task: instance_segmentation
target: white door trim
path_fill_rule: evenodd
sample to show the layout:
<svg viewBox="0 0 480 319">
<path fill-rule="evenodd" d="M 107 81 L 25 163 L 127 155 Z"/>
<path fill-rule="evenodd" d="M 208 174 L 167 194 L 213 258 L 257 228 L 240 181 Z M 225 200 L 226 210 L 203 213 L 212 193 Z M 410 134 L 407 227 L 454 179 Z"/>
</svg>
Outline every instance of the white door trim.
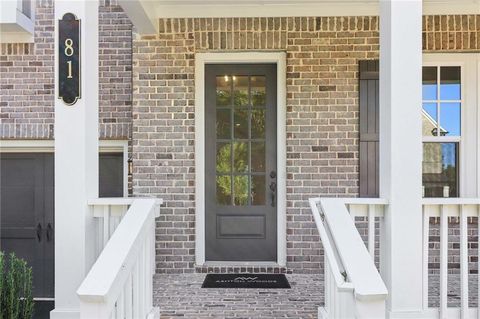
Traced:
<svg viewBox="0 0 480 319">
<path fill-rule="evenodd" d="M 223 63 L 227 64 L 240 63 L 275 63 L 277 67 L 277 182 L 278 203 L 277 208 L 277 266 L 286 266 L 286 56 L 285 52 L 212 52 L 210 53 L 196 53 L 195 58 L 195 193 L 195 204 L 196 230 L 195 254 L 196 266 L 205 265 L 205 148 L 205 87 L 204 83 L 205 73 L 205 64 L 212 63 Z"/>
</svg>

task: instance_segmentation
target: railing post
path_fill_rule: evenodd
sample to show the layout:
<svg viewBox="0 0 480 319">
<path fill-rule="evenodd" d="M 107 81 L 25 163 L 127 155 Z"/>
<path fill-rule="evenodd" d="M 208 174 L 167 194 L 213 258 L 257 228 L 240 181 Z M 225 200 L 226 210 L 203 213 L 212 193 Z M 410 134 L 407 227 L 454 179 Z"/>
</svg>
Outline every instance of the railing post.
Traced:
<svg viewBox="0 0 480 319">
<path fill-rule="evenodd" d="M 389 204 L 385 212 L 385 238 L 384 279 L 389 292 L 387 311 L 390 317 L 408 316 L 417 318 L 421 317 L 422 307 L 422 223 L 421 196 L 422 166 L 421 95 L 422 42 L 422 0 L 380 0 L 380 197 L 388 200 Z"/>
<path fill-rule="evenodd" d="M 55 308 L 51 313 L 51 318 L 73 318 L 79 315 L 80 301 L 76 294 L 76 290 L 82 282 L 94 260 L 95 246 L 93 215 L 87 203 L 88 199 L 98 198 L 98 28 L 98 0 L 78 0 L 74 1 L 56 0 L 54 4 L 55 46 L 55 95 L 54 99 L 55 121 L 55 262 Z M 60 54 L 66 57 L 65 44 L 70 39 L 76 48 L 78 44 L 78 52 L 69 52 L 68 56 L 79 54 L 80 62 L 78 78 L 81 95 L 74 105 L 68 105 L 58 98 L 60 69 L 58 63 Z M 58 22 L 67 13 L 72 13 L 79 21 L 79 38 L 67 38 L 64 43 L 59 43 L 58 32 Z"/>
</svg>

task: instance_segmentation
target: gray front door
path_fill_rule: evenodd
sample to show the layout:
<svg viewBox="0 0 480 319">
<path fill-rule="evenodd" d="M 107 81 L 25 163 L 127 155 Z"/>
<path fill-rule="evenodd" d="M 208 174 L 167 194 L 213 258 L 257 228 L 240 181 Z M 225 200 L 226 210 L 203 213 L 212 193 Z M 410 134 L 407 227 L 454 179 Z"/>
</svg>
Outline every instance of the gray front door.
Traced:
<svg viewBox="0 0 480 319">
<path fill-rule="evenodd" d="M 277 218 L 276 177 L 276 64 L 208 64 L 205 69 L 205 210 L 206 232 L 206 261 L 277 261 Z"/>
</svg>

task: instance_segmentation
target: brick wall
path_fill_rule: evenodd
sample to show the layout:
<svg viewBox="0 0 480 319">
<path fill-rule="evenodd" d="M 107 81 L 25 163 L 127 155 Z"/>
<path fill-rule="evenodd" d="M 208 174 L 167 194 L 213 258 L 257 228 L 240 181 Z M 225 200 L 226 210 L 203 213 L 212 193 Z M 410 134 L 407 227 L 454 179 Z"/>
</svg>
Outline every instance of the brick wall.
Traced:
<svg viewBox="0 0 480 319">
<path fill-rule="evenodd" d="M 295 272 L 319 272 L 322 261 L 319 239 L 308 205 L 308 198 L 314 196 L 356 196 L 358 192 L 358 116 L 357 60 L 378 58 L 378 19 L 374 17 L 355 17 L 349 18 L 261 18 L 227 19 L 174 19 L 160 20 L 160 33 L 134 41 L 134 60 L 133 151 L 134 160 L 133 193 L 139 195 L 159 195 L 167 202 L 157 226 L 157 269 L 161 272 L 194 271 L 194 158 L 194 52 L 213 50 L 283 50 L 287 52 L 287 239 L 288 269 Z"/>
<path fill-rule="evenodd" d="M 34 43 L 1 44 L 0 69 L 0 138 L 7 139 L 52 139 L 54 135 L 53 129 L 54 117 L 54 9 L 53 0 L 36 1 L 36 13 Z M 131 63 L 132 25 L 119 5 L 114 1 L 102 0 L 99 10 L 99 72 L 100 137 L 104 139 L 110 139 L 129 138 L 131 129 Z"/>
<path fill-rule="evenodd" d="M 159 19 L 159 34 L 134 39 L 133 58 L 133 151 L 134 160 L 133 193 L 139 195 L 155 195 L 164 198 L 166 203 L 157 225 L 157 271 L 162 272 L 188 272 L 194 270 L 194 198 L 194 110 L 194 56 L 196 52 L 214 51 L 277 50 L 287 51 L 287 238 L 288 272 L 318 272 L 323 262 L 321 246 L 306 200 L 312 196 L 358 196 L 358 59 L 378 59 L 378 17 L 301 17 L 291 18 Z M 424 21 L 424 52 L 480 52 L 480 16 L 425 16 Z"/>
</svg>

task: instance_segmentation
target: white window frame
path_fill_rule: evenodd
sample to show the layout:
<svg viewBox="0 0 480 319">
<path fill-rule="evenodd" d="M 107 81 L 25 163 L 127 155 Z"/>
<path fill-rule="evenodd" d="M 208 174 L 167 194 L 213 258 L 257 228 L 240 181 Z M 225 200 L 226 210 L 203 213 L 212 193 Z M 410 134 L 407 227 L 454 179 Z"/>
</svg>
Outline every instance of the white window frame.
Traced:
<svg viewBox="0 0 480 319">
<path fill-rule="evenodd" d="M 204 98 L 205 94 L 205 65 L 209 63 L 223 63 L 227 64 L 242 63 L 254 64 L 259 63 L 276 63 L 277 69 L 277 194 L 277 263 L 272 266 L 286 266 L 286 257 L 287 253 L 286 242 L 286 56 L 285 52 L 210 52 L 208 53 L 196 53 L 195 58 L 195 215 L 196 219 L 195 228 L 196 239 L 195 244 L 195 261 L 197 266 L 215 264 L 211 262 L 206 263 L 205 250 L 205 104 Z M 255 265 L 268 265 L 272 263 L 252 262 L 221 262 L 222 265 L 240 265 L 244 266 Z"/>
<path fill-rule="evenodd" d="M 478 130 L 480 121 L 479 112 L 477 111 L 478 87 L 478 78 L 480 70 L 480 66 L 478 66 L 480 54 L 462 54 L 458 53 L 444 54 L 437 54 L 423 54 L 423 66 L 434 66 L 438 67 L 451 66 L 459 66 L 461 69 L 461 102 L 460 136 L 422 136 L 422 142 L 454 143 L 458 143 L 458 157 L 457 162 L 459 166 L 458 171 L 458 193 L 459 197 L 475 197 L 479 196 L 479 188 L 478 184 L 480 180 L 479 171 L 480 164 L 478 160 L 479 143 Z M 437 100 L 431 102 L 434 103 L 440 102 L 440 96 L 437 96 Z"/>
</svg>

